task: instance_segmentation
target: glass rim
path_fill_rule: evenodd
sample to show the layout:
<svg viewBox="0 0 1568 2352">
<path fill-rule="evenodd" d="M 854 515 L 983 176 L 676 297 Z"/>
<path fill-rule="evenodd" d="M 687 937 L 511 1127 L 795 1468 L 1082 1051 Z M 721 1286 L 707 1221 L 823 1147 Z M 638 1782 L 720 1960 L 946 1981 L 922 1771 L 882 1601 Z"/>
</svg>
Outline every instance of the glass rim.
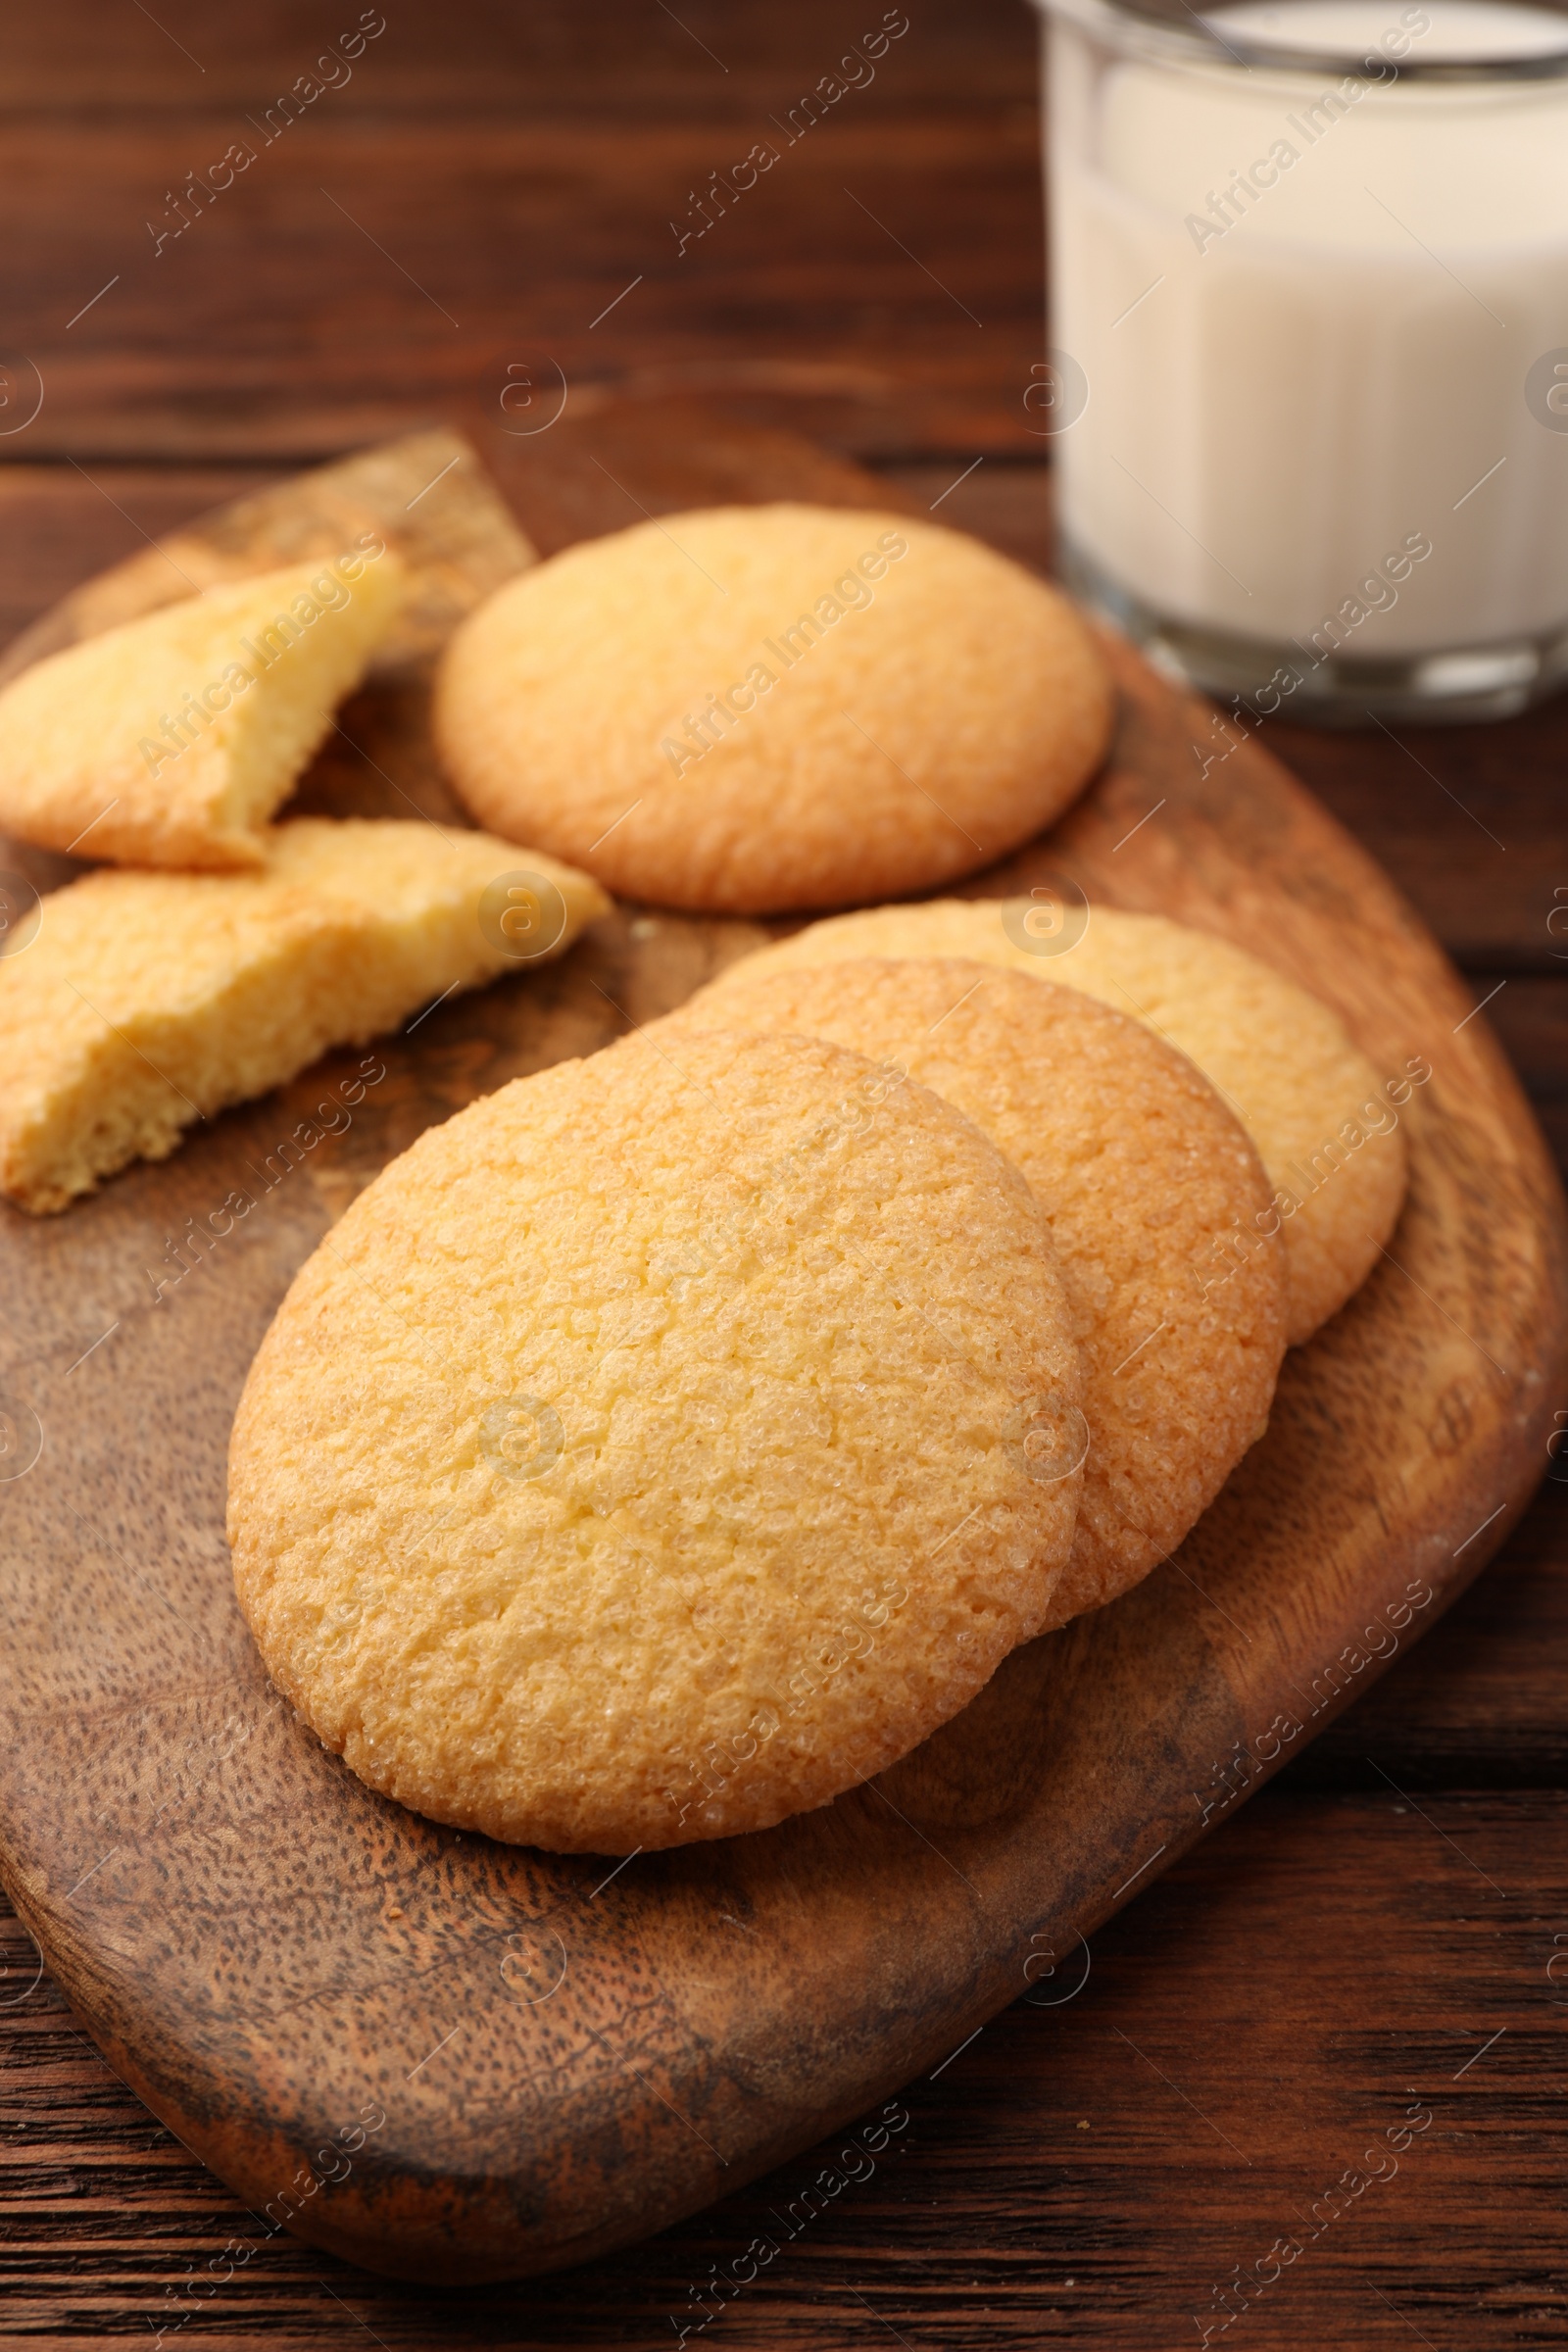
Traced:
<svg viewBox="0 0 1568 2352">
<path fill-rule="evenodd" d="M 1413 55 L 1398 57 L 1375 49 L 1306 50 L 1239 29 L 1234 40 L 1222 36 L 1200 13 L 1189 9 L 1190 23 L 1180 23 L 1147 0 L 1034 0 L 1043 17 L 1063 19 L 1108 43 L 1135 48 L 1141 54 L 1167 62 L 1250 71 L 1256 69 L 1310 75 L 1357 75 L 1374 64 L 1390 70 L 1373 74 L 1372 81 L 1419 80 L 1431 83 L 1475 83 L 1546 80 L 1568 76 L 1568 12 L 1549 7 L 1542 12 L 1561 17 L 1563 48 L 1536 55 L 1465 59 L 1423 59 Z"/>
</svg>

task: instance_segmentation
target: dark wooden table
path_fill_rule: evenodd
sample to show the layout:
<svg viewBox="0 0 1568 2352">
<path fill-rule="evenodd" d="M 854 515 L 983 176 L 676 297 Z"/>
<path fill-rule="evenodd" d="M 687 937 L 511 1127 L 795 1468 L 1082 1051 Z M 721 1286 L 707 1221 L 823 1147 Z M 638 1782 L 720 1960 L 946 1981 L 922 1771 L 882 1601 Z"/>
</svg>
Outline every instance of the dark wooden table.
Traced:
<svg viewBox="0 0 1568 2352">
<path fill-rule="evenodd" d="M 85 575 L 202 508 L 294 466 L 424 421 L 463 422 L 505 464 L 556 406 L 698 393 L 759 422 L 816 434 L 1030 561 L 1048 556 L 1050 480 L 1022 400 L 1043 342 L 1033 14 L 1016 0 L 908 0 L 907 28 L 808 132 L 791 112 L 884 12 L 804 0 L 788 11 L 657 0 L 413 0 L 366 10 L 214 0 L 58 0 L 0 26 L 1 282 L 0 636 Z M 735 2347 L 1066 2343 L 1141 2349 L 1231 2341 L 1354 2351 L 1423 2342 L 1448 2352 L 1568 2341 L 1568 1489 L 1552 1485 L 1469 1598 L 1294 1766 L 1124 1912 L 1078 1962 L 904 2096 L 908 2125 L 710 2324 Z M 836 2153 L 837 2142 L 656 2241 L 575 2275 L 465 2296 L 393 2288 L 258 2226 L 110 2075 L 0 1904 L 0 2340 L 69 2345 L 99 2339 L 421 2347 L 674 2342 L 702 2289 Z M 1568 705 L 1497 727 L 1361 738 L 1272 728 L 1273 746 L 1379 856 L 1460 963 L 1523 1073 L 1561 1160 L 1568 1154 Z M 780 159 L 738 202 L 702 194 L 763 139 Z M 1298 2260 L 1268 2259 L 1315 2204 L 1335 2217 Z M 1225 2281 L 1260 2264 L 1280 2277 L 1243 2307 Z M 1412 2117 L 1396 2173 L 1363 2153 Z M 0 1308 L 0 1366 L 25 1352 Z"/>
</svg>

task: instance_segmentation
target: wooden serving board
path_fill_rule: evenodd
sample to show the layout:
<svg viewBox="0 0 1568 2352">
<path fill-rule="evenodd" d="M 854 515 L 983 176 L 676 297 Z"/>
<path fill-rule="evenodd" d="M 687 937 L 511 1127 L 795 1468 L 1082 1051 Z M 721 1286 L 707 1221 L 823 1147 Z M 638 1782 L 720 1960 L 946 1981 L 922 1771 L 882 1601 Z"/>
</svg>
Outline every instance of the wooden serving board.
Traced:
<svg viewBox="0 0 1568 2352">
<path fill-rule="evenodd" d="M 1389 1254 L 1351 1306 L 1286 1366 L 1271 1428 L 1174 1560 L 1118 1604 L 1017 1652 L 967 1711 L 880 1780 L 767 1834 L 625 1862 L 545 1857 L 436 1827 L 368 1792 L 277 1701 L 235 1608 L 221 1533 L 228 1422 L 251 1356 L 297 1264 L 385 1160 L 474 1096 L 666 1010 L 764 930 L 621 908 L 560 965 L 441 1006 L 369 1055 L 340 1055 L 53 1221 L 0 1212 L 0 1875 L 94 2039 L 156 2113 L 274 2225 L 395 2276 L 466 2281 L 563 2266 L 656 2230 L 781 2161 L 944 2058 L 1009 2000 L 1075 1986 L 1085 1935 L 1227 1812 L 1431 1624 L 1495 1547 L 1544 1470 L 1568 1328 L 1564 1205 L 1529 1109 L 1463 985 L 1377 869 L 1254 741 L 1216 734 L 1210 713 L 1116 646 L 1121 720 L 1109 767 L 1056 831 L 968 887 L 995 896 L 1063 873 L 1100 899 L 1211 926 L 1290 972 L 1336 1005 L 1384 1077 L 1430 1062 L 1406 1108 L 1412 1197 Z M 453 618 L 529 553 L 463 445 L 429 434 L 227 509 L 70 598 L 15 652 L 18 662 L 210 578 L 319 548 L 373 520 L 420 568 L 418 620 L 307 781 L 302 806 L 460 820 L 429 758 L 421 713 L 429 653 Z M 801 444 L 674 405 L 607 413 L 508 453 L 512 496 L 540 550 L 657 512 L 744 495 L 900 505 L 888 488 Z M 0 861 L 50 885 L 71 869 L 12 849 Z M 218 1240 L 211 1219 L 236 1190 L 256 1205 Z"/>
</svg>

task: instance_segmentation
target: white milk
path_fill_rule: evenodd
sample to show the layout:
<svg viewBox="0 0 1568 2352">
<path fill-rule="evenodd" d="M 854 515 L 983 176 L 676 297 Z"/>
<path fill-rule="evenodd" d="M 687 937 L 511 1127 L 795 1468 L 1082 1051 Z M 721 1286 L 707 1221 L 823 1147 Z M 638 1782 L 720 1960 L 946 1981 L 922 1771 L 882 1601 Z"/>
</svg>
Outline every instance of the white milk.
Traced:
<svg viewBox="0 0 1568 2352">
<path fill-rule="evenodd" d="M 1096 53 L 1076 26 L 1055 19 L 1051 56 L 1054 342 L 1085 370 L 1088 407 L 1056 443 L 1066 537 L 1102 573 L 1159 616 L 1253 641 L 1374 661 L 1541 637 L 1568 624 L 1568 379 L 1535 365 L 1568 357 L 1568 79 L 1415 80 L 1398 66 L 1568 51 L 1568 17 L 1480 0 L 1287 0 L 1213 10 L 1204 22 L 1243 49 L 1249 37 L 1338 60 L 1375 55 L 1378 67 L 1289 70 Z"/>
</svg>

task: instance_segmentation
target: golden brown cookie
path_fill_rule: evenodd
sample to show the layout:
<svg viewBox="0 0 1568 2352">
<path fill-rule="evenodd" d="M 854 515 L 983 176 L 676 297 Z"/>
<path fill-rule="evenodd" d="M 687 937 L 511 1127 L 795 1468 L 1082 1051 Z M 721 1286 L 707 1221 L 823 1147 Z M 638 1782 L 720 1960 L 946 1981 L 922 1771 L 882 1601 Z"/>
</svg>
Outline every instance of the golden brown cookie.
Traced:
<svg viewBox="0 0 1568 2352">
<path fill-rule="evenodd" d="M 1289 1344 L 1305 1341 L 1358 1290 L 1399 1219 L 1408 1168 L 1397 1107 L 1410 1100 L 1411 1082 L 1402 1070 L 1381 1077 L 1327 1005 L 1274 968 L 1218 936 L 1160 917 L 1100 906 L 1066 911 L 1049 892 L 1041 900 L 945 901 L 914 906 L 882 906 L 827 919 L 729 968 L 714 985 L 774 969 L 868 956 L 960 956 L 1002 964 L 1088 994 L 1147 1023 L 1198 1064 L 1251 1136 L 1273 1187 L 1273 1202 L 1261 1220 L 1214 1255 L 1215 1274 L 1282 1229 L 1289 1262 Z"/>
<path fill-rule="evenodd" d="M 916 889 L 971 871 L 1036 832 L 1077 794 L 1104 753 L 1111 700 L 1103 663 L 1084 624 L 1061 595 L 969 537 L 893 514 L 777 505 L 681 514 L 568 549 L 502 589 L 456 633 L 437 680 L 436 738 L 457 789 L 482 824 L 581 863 L 618 894 L 681 908 L 741 912 L 833 906 Z"/>
<path fill-rule="evenodd" d="M 660 1046 L 710 1023 L 820 1036 L 908 1072 L 970 1116 L 1026 1177 L 1050 1220 L 1081 1349 L 1087 1440 L 1083 1494 L 1070 1563 L 1051 1605 L 1052 1625 L 1118 1596 L 1180 1544 L 1246 1449 L 1263 1434 L 1285 1345 L 1286 1270 L 1278 1239 L 1214 1278 L 1213 1247 L 1267 1209 L 1271 1194 L 1256 1152 L 1236 1120 L 1192 1063 L 1145 1027 L 1086 996 L 973 960 L 866 960 L 757 972 L 752 961 L 647 1033 Z"/>
<path fill-rule="evenodd" d="M 328 1744 L 375 1788 L 436 1819 L 554 1849 L 625 1852 L 753 1830 L 830 1799 L 892 1762 L 961 1706 L 1045 1617 L 1070 1545 L 1080 1481 L 1069 1460 L 1079 1375 L 1048 1228 L 1022 1178 L 961 1114 L 917 1085 L 822 1042 L 710 1034 L 658 1052 L 638 1038 L 510 1085 L 423 1137 L 361 1196 L 297 1278 L 254 1363 L 232 1434 L 229 1516 L 238 1595 L 273 1680 Z"/>
<path fill-rule="evenodd" d="M 404 591 L 404 565 L 374 538 L 333 560 L 291 566 L 186 598 L 46 658 L 0 691 L 0 829 L 25 841 L 101 859 L 155 867 L 233 869 L 257 865 L 266 854 L 262 830 L 331 727 L 333 710 L 358 684 L 374 650 L 395 620 Z"/>
<path fill-rule="evenodd" d="M 0 1192 L 35 1213 L 57 1210 L 134 1157 L 164 1158 L 192 1121 L 284 1082 L 331 1046 L 362 1042 L 392 1028 L 431 999 L 560 954 L 610 903 L 595 882 L 558 862 L 471 831 L 444 832 L 425 822 L 300 818 L 271 830 L 260 873 L 206 875 L 99 870 L 42 900 L 30 944 L 0 960 Z"/>
</svg>

